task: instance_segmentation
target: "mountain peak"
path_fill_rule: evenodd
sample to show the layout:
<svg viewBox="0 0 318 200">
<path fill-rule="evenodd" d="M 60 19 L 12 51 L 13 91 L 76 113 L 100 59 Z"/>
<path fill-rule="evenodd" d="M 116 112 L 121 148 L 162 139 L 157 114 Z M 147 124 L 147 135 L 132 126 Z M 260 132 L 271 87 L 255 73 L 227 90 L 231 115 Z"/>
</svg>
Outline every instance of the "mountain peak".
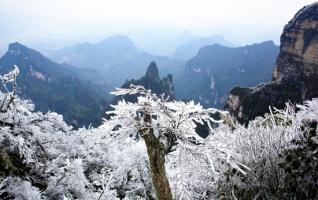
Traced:
<svg viewBox="0 0 318 200">
<path fill-rule="evenodd" d="M 153 79 L 160 79 L 159 74 L 159 72 L 156 64 L 153 60 L 148 67 L 147 72 L 146 71 L 145 77 Z"/>
<path fill-rule="evenodd" d="M 114 35 L 116 36 L 111 36 L 106 38 L 101 41 L 100 42 L 99 44 L 113 45 L 134 46 L 134 44 L 131 39 L 127 36 L 121 35 Z"/>
<path fill-rule="evenodd" d="M 45 112 L 49 110 L 63 114 L 66 121 L 76 126 L 88 125 L 92 122 L 97 123 L 102 115 L 99 105 L 103 105 L 104 101 L 100 95 L 94 90 L 84 77 L 82 70 L 64 66 L 56 63 L 50 60 L 39 52 L 20 43 L 16 42 L 10 44 L 7 52 L 0 59 L 0 74 L 6 73 L 11 70 L 13 65 L 18 65 L 20 72 L 17 82 L 18 87 L 17 91 L 19 95 L 26 99 L 31 99 L 35 104 L 35 110 Z"/>
<path fill-rule="evenodd" d="M 35 50 L 30 48 L 25 45 L 18 42 L 14 42 L 9 44 L 7 53 L 5 55 L 10 57 L 11 56 L 23 56 L 24 58 L 35 57 L 44 57 L 44 56 Z"/>
<path fill-rule="evenodd" d="M 29 48 L 24 45 L 18 42 L 13 42 L 15 43 L 10 43 L 8 49 L 9 52 L 23 51 Z"/>
<path fill-rule="evenodd" d="M 129 88 L 131 84 L 132 85 L 140 85 L 144 87 L 146 89 L 158 95 L 164 95 L 165 97 L 169 97 L 170 100 L 173 100 L 175 96 L 174 91 L 173 78 L 171 74 L 167 75 L 167 76 L 160 79 L 158 69 L 156 64 L 153 60 L 148 67 L 147 71 L 145 75 L 139 79 L 135 80 L 136 79 L 128 80 L 122 85 L 122 88 Z M 137 95 L 127 95 L 115 97 L 114 102 L 111 104 L 116 104 L 120 99 L 124 99 L 129 102 L 137 102 L 137 98 L 139 95 L 135 94 Z"/>
<path fill-rule="evenodd" d="M 5 54 L 0 60 L 0 65 L 5 66 L 10 68 L 11 66 L 16 65 L 23 71 L 28 71 L 35 76 L 40 77 L 44 80 L 45 76 L 47 81 L 50 76 L 50 80 L 59 78 L 64 75 L 65 71 L 63 67 L 47 58 L 39 52 L 24 45 L 20 43 L 17 42 L 9 44 L 8 50 Z"/>
</svg>

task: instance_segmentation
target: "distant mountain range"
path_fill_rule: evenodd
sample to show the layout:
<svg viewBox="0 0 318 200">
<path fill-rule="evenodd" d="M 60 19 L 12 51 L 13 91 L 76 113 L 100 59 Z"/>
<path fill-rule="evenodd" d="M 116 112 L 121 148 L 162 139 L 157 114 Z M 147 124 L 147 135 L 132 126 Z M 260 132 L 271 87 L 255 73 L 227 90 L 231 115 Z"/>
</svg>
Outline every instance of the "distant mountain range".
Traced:
<svg viewBox="0 0 318 200">
<path fill-rule="evenodd" d="M 234 46 L 230 42 L 226 41 L 223 36 L 217 35 L 199 36 L 195 35 L 188 31 L 185 31 L 179 34 L 166 34 L 159 30 L 154 30 L 146 33 L 142 33 L 136 34 L 132 36 L 132 40 L 136 43 L 137 46 L 150 53 L 154 55 L 168 56 L 174 58 L 187 60 L 196 55 L 199 48 L 209 45 L 215 44 L 215 43 L 227 46 Z"/>
<path fill-rule="evenodd" d="M 195 56 L 186 62 L 181 60 L 151 55 L 136 47 L 127 36 L 113 36 L 95 44 L 85 43 L 62 49 L 51 55 L 53 59 L 58 60 L 61 64 L 52 61 L 36 51 L 18 43 L 11 43 L 8 50 L 0 60 L 0 74 L 6 73 L 14 65 L 19 66 L 21 73 L 18 78 L 18 92 L 22 97 L 30 99 L 35 103 L 36 109 L 45 112 L 49 110 L 62 114 L 67 122 L 77 127 L 91 123 L 98 124 L 105 109 L 113 97 L 108 94 L 117 86 L 127 87 L 131 84 L 142 85 L 158 94 L 164 93 L 175 99 L 194 100 L 208 107 L 216 107 L 221 108 L 224 104 L 231 89 L 236 86 L 253 86 L 269 80 L 275 64 L 275 60 L 278 53 L 278 48 L 273 42 L 269 41 L 248 46 L 233 48 L 216 44 L 202 47 Z M 212 41 L 213 37 L 191 42 L 184 46 L 184 52 L 191 52 L 205 41 Z M 160 79 L 159 70 L 164 78 Z M 143 77 L 137 80 L 133 78 Z M 173 76 L 175 80 L 173 85 Z"/>
<path fill-rule="evenodd" d="M 52 59 L 58 62 L 66 62 L 72 65 L 90 69 L 96 69 L 105 79 L 110 81 L 114 85 L 119 86 L 126 80 L 135 77 L 139 77 L 143 75 L 144 71 L 146 71 L 146 67 L 151 61 L 155 61 L 160 67 L 160 71 L 164 74 L 173 73 L 171 74 L 178 73 L 184 65 L 184 61 L 161 56 L 156 56 L 148 53 L 140 49 L 126 36 L 112 36 L 95 44 L 89 43 L 78 44 L 72 47 L 68 47 L 60 50 L 50 55 Z"/>
<path fill-rule="evenodd" d="M 37 110 L 45 112 L 50 110 L 62 114 L 67 122 L 77 127 L 84 125 L 89 125 L 90 123 L 97 124 L 100 120 L 106 103 L 101 94 L 97 90 L 97 86 L 93 84 L 90 80 L 100 79 L 99 74 L 93 70 L 88 71 L 84 69 L 74 67 L 66 64 L 62 65 L 56 63 L 50 60 L 38 52 L 19 43 L 12 43 L 4 56 L 0 58 L 0 73 L 3 74 L 9 71 L 16 64 L 20 70 L 20 74 L 17 79 L 18 89 L 18 93 L 21 97 L 32 100 L 35 104 Z"/>
<path fill-rule="evenodd" d="M 175 79 L 175 87 L 177 98 L 196 101 L 207 107 L 216 107 L 221 108 L 225 104 L 229 91 L 236 86 L 252 86 L 270 80 L 273 69 L 275 65 L 275 61 L 280 48 L 271 41 L 261 43 L 240 47 L 233 48 L 223 46 L 216 44 L 201 48 L 196 56 L 187 61 L 183 75 Z"/>
<path fill-rule="evenodd" d="M 159 30 L 153 30 L 145 32 L 137 33 L 131 36 L 135 44 L 142 49 L 151 54 L 161 56 L 172 56 L 178 47 L 192 40 L 196 39 L 196 36 L 195 36 L 191 33 L 189 31 L 185 31 L 179 34 L 171 34 L 163 32 Z"/>
<path fill-rule="evenodd" d="M 176 58 L 177 59 L 187 60 L 192 58 L 193 57 L 198 53 L 199 49 L 205 46 L 216 44 L 222 45 L 225 46 L 234 46 L 230 42 L 225 40 L 223 36 L 215 35 L 211 35 L 213 36 L 202 37 L 194 38 L 191 40 L 179 46 L 176 50 L 172 57 Z"/>
</svg>

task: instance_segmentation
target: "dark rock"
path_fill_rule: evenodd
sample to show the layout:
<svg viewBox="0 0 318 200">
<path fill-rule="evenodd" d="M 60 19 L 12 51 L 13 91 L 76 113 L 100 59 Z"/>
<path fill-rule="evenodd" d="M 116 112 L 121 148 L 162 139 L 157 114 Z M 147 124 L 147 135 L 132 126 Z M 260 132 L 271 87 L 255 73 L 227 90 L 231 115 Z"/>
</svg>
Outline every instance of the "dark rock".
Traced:
<svg viewBox="0 0 318 200">
<path fill-rule="evenodd" d="M 152 61 L 149 66 L 145 75 L 146 78 L 156 80 L 160 79 L 159 74 L 159 73 L 156 63 Z"/>
<path fill-rule="evenodd" d="M 159 73 L 157 66 L 155 62 L 151 62 L 149 66 L 145 75 L 141 78 L 137 80 L 131 79 L 133 80 L 128 80 L 123 84 L 122 88 L 129 88 L 131 84 L 144 86 L 145 88 L 150 90 L 154 93 L 158 95 L 163 95 L 170 98 L 169 99 L 169 100 L 173 100 L 175 98 L 174 93 L 173 76 L 170 74 L 166 75 L 168 76 L 161 79 L 160 80 Z M 136 102 L 138 96 L 136 95 L 126 95 L 124 96 L 116 97 L 113 103 L 114 104 L 115 104 L 120 100 L 124 99 L 127 101 L 132 102 Z"/>
</svg>

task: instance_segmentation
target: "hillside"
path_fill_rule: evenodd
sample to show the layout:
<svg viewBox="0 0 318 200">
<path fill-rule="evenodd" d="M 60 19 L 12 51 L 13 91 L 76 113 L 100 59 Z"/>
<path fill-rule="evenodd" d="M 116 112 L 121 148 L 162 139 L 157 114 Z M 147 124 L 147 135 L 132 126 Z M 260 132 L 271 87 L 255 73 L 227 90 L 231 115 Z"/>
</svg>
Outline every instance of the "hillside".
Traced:
<svg viewBox="0 0 318 200">
<path fill-rule="evenodd" d="M 62 114 L 67 122 L 75 126 L 89 125 L 91 123 L 95 124 L 99 122 L 102 115 L 102 108 L 105 103 L 101 95 L 96 92 L 96 87 L 84 78 L 86 73 L 76 67 L 60 65 L 50 60 L 38 52 L 19 43 L 12 43 L 4 56 L 0 60 L 0 71 L 2 74 L 8 72 L 15 65 L 19 66 L 20 74 L 17 80 L 18 88 L 18 93 L 21 97 L 32 100 L 36 104 L 36 109 L 43 112 L 52 111 Z M 93 77 L 99 76 L 92 72 L 91 71 Z"/>
<path fill-rule="evenodd" d="M 199 50 L 198 54 L 187 62 L 183 76 L 179 77 L 176 81 L 176 97 L 183 99 L 192 99 L 200 103 L 205 106 L 221 108 L 225 104 L 229 91 L 236 86 L 251 86 L 270 80 L 271 74 L 275 64 L 275 60 L 279 49 L 271 40 L 266 42 L 240 47 L 233 48 L 223 46 L 216 44 L 204 47 Z"/>
</svg>

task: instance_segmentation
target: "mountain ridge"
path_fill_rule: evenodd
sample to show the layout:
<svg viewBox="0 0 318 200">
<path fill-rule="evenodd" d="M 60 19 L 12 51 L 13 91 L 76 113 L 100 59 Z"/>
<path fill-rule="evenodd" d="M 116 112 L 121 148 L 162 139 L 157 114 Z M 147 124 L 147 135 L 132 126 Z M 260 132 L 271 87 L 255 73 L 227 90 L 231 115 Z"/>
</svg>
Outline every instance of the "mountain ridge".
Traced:
<svg viewBox="0 0 318 200">
<path fill-rule="evenodd" d="M 223 36 L 216 35 L 212 35 L 210 36 L 202 37 L 198 37 L 191 40 L 179 46 L 174 53 L 173 56 L 174 57 L 178 59 L 181 59 L 188 60 L 195 56 L 202 47 L 211 45 L 215 44 L 219 44 L 225 46 L 231 47 L 234 45 L 229 42 L 230 41 L 225 40 Z"/>
<path fill-rule="evenodd" d="M 103 75 L 106 80 L 110 80 L 113 84 L 113 86 L 118 86 L 124 82 L 124 81 L 133 77 L 139 77 L 143 75 L 144 71 L 146 71 L 146 66 L 152 61 L 156 61 L 160 67 L 160 72 L 166 75 L 170 73 L 178 73 L 182 68 L 184 64 L 184 61 L 171 58 L 164 56 L 156 56 L 148 53 L 140 49 L 126 36 L 112 36 L 114 37 L 109 37 L 97 43 L 91 44 L 86 44 L 80 48 L 76 45 L 65 50 L 58 52 L 55 56 L 51 55 L 52 59 L 58 62 L 66 62 L 72 65 L 92 69 L 96 69 L 99 73 Z"/>
<path fill-rule="evenodd" d="M 271 41 L 265 41 L 265 42 L 239 47 L 228 47 L 217 44 L 215 44 L 203 47 L 199 50 L 198 54 L 187 62 L 184 70 L 184 74 L 175 81 L 176 91 L 176 95 L 177 97 L 185 100 L 190 99 L 200 103 L 204 106 L 221 108 L 225 104 L 229 91 L 234 87 L 238 85 L 243 86 L 253 86 L 262 82 L 270 80 L 271 75 L 275 64 L 275 60 L 278 53 L 278 47 Z"/>
<path fill-rule="evenodd" d="M 4 74 L 10 70 L 14 64 L 15 65 L 19 66 L 20 74 L 17 79 L 18 87 L 17 91 L 20 96 L 27 99 L 31 99 L 36 105 L 35 109 L 43 112 L 54 111 L 63 115 L 66 121 L 76 127 L 84 125 L 88 125 L 91 123 L 96 124 L 99 122 L 102 112 L 101 106 L 105 105 L 106 103 L 101 96 L 94 89 L 94 85 L 89 84 L 81 77 L 80 77 L 73 73 L 76 68 L 71 67 L 67 68 L 52 61 L 33 49 L 31 49 L 24 45 L 16 42 L 10 44 L 7 52 L 0 59 L 0 73 Z"/>
</svg>

